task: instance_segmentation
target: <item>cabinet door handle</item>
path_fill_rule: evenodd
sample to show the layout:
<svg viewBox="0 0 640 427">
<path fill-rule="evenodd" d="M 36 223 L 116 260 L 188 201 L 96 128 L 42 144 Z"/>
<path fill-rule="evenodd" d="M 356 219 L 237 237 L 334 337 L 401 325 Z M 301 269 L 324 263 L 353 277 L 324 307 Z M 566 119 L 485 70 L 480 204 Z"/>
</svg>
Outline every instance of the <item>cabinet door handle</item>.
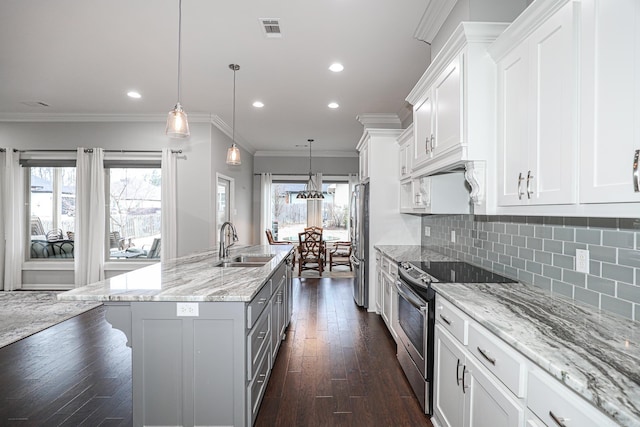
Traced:
<svg viewBox="0 0 640 427">
<path fill-rule="evenodd" d="M 486 351 L 478 346 L 477 349 L 483 357 L 493 365 L 495 366 L 496 362 L 496 359 L 492 357 L 489 356 Z"/>
<path fill-rule="evenodd" d="M 425 140 L 425 153 L 428 154 L 429 154 L 430 150 L 430 138 L 428 135 Z M 432 134 L 431 137 L 432 139 Z"/>
<path fill-rule="evenodd" d="M 531 199 L 531 196 L 533 193 L 531 189 L 531 183 L 530 181 L 534 178 L 532 174 L 531 176 L 531 172 L 529 169 L 527 176 L 526 183 L 527 193 L 528 199 Z"/>
<path fill-rule="evenodd" d="M 524 176 L 523 178 L 522 173 L 519 173 L 517 185 L 518 200 L 522 200 L 522 196 L 525 194 L 522 191 L 521 186 L 522 188 L 522 181 L 524 180 Z"/>
<path fill-rule="evenodd" d="M 263 339 L 265 338 L 267 333 L 266 331 L 263 331 L 259 333 L 257 339 Z"/>
<path fill-rule="evenodd" d="M 264 379 L 266 378 L 266 374 L 260 374 L 259 377 L 260 379 L 257 380 L 257 383 L 264 383 Z"/>
<path fill-rule="evenodd" d="M 451 325 L 452 322 L 448 318 L 441 314 L 439 316 L 447 325 Z"/>
<path fill-rule="evenodd" d="M 460 384 L 460 379 L 461 379 L 459 375 L 459 367 L 461 366 L 459 358 L 457 361 L 456 376 L 456 380 L 458 387 Z"/>
<path fill-rule="evenodd" d="M 262 298 L 258 300 L 258 304 L 264 304 L 267 300 L 266 298 Z"/>
<path fill-rule="evenodd" d="M 432 133 L 430 140 L 431 150 L 433 152 L 435 145 L 435 139 Z"/>
<path fill-rule="evenodd" d="M 564 422 L 566 419 L 558 417 L 551 411 L 549 411 L 549 415 L 556 424 L 560 427 L 567 427 L 565 423 Z"/>
<path fill-rule="evenodd" d="M 402 166 L 401 173 L 402 175 L 406 174 L 406 167 L 404 166 Z"/>
<path fill-rule="evenodd" d="M 636 192 L 640 192 L 640 177 L 639 166 L 640 150 L 636 150 L 634 156 L 633 169 L 634 187 L 634 191 Z"/>
<path fill-rule="evenodd" d="M 465 384 L 465 376 L 467 371 L 466 369 L 466 365 L 463 366 L 462 384 L 463 393 L 466 393 L 466 390 L 467 386 Z"/>
</svg>

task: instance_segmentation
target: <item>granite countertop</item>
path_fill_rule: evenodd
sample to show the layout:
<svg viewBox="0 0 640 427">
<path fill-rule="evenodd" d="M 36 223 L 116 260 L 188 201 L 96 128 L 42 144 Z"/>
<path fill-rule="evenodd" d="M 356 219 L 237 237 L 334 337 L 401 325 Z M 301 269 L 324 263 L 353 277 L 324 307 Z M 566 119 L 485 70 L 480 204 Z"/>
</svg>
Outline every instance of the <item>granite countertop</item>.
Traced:
<svg viewBox="0 0 640 427">
<path fill-rule="evenodd" d="M 451 283 L 441 284 L 433 283 L 433 287 L 439 296 L 447 299 L 469 316 L 527 357 L 531 361 L 568 386 L 625 427 L 640 427 L 640 323 L 622 318 L 535 287 L 519 283 L 501 284 L 471 283 Z M 444 256 L 417 246 L 375 246 L 395 261 L 426 260 L 452 260 Z"/>
<path fill-rule="evenodd" d="M 113 301 L 131 302 L 136 301 L 187 301 L 198 302 L 221 301 L 250 301 L 293 249 L 292 245 L 259 246 L 232 247 L 230 253 L 231 258 L 238 255 L 260 255 L 273 254 L 273 258 L 261 267 L 214 267 L 215 262 L 220 261 L 216 250 L 203 251 L 177 258 L 168 262 L 156 264 L 116 276 L 112 278 L 68 291 L 58 295 L 58 300 Z"/>
</svg>

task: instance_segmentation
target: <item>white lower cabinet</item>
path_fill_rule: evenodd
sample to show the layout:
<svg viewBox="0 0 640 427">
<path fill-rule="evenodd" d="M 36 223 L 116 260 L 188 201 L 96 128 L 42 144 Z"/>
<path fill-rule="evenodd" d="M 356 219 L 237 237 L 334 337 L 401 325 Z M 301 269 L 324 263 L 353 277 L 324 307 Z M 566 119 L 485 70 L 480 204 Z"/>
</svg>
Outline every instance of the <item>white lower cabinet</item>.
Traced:
<svg viewBox="0 0 640 427">
<path fill-rule="evenodd" d="M 436 353 L 435 360 L 435 393 L 434 408 L 436 416 L 443 426 L 452 427 L 515 427 L 523 425 L 524 415 L 524 404 L 514 397 L 507 389 L 494 379 L 492 374 L 476 361 L 474 356 L 465 349 L 447 332 L 440 325 L 436 325 L 435 338 Z"/>
<path fill-rule="evenodd" d="M 613 427 L 619 425 L 589 402 L 542 369 L 448 301 L 436 295 L 436 320 L 434 340 L 434 413 L 433 424 L 437 427 Z"/>
<path fill-rule="evenodd" d="M 380 254 L 380 259 L 377 265 L 378 267 L 377 277 L 378 283 L 376 288 L 381 294 L 380 313 L 393 339 L 397 342 L 398 338 L 394 324 L 394 316 L 396 316 L 397 304 L 397 292 L 395 286 L 395 282 L 397 279 L 397 264 L 390 258 L 383 254 Z"/>
<path fill-rule="evenodd" d="M 544 372 L 537 370 L 530 373 L 528 379 L 527 400 L 529 409 L 546 425 L 551 426 L 576 427 L 613 427 L 619 425 L 554 379 Z"/>
</svg>

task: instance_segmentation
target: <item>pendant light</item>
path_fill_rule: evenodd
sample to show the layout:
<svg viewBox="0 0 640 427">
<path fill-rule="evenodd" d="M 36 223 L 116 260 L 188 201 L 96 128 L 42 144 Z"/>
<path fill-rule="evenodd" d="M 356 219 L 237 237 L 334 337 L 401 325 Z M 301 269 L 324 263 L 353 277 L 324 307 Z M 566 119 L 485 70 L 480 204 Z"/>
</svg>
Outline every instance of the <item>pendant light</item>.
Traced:
<svg viewBox="0 0 640 427">
<path fill-rule="evenodd" d="M 240 165 L 241 163 L 240 151 L 235 142 L 235 117 L 236 89 L 236 73 L 240 68 L 240 66 L 236 64 L 229 64 L 229 68 L 233 71 L 233 105 L 232 128 L 232 143 L 231 147 L 229 147 L 227 152 L 226 163 L 230 165 Z"/>
<path fill-rule="evenodd" d="M 316 200 L 320 200 L 324 199 L 322 192 L 318 190 L 312 178 L 311 157 L 311 145 L 314 140 L 312 139 L 308 139 L 309 147 L 309 176 L 307 184 L 305 185 L 305 189 L 296 196 L 297 199 Z"/>
<path fill-rule="evenodd" d="M 168 137 L 175 138 L 187 138 L 190 134 L 189 127 L 186 113 L 184 111 L 180 102 L 181 78 L 181 30 L 182 0 L 179 0 L 179 15 L 178 38 L 178 86 L 177 90 L 178 100 L 174 108 L 168 114 L 165 132 Z"/>
</svg>

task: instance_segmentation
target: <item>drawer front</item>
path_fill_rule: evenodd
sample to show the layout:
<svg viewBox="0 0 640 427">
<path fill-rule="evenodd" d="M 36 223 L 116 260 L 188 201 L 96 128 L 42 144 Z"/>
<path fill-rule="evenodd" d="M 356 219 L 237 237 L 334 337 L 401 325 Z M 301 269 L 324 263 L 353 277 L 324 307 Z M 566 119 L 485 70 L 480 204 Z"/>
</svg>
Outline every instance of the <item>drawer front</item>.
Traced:
<svg viewBox="0 0 640 427">
<path fill-rule="evenodd" d="M 468 340 L 468 321 L 465 315 L 458 309 L 442 297 L 436 296 L 436 300 L 435 304 L 436 308 L 435 314 L 437 323 L 454 336 L 458 341 L 464 345 L 466 345 Z"/>
<path fill-rule="evenodd" d="M 247 328 L 252 328 L 254 324 L 257 320 L 268 304 L 271 295 L 272 283 L 272 279 L 270 279 L 247 306 Z"/>
<path fill-rule="evenodd" d="M 390 259 L 389 266 L 389 273 L 394 280 L 394 281 L 397 279 L 398 275 L 398 264 L 395 262 L 391 260 Z"/>
<path fill-rule="evenodd" d="M 387 273 L 389 273 L 390 266 L 390 262 L 388 258 L 385 256 L 383 256 L 382 259 L 382 270 Z"/>
<path fill-rule="evenodd" d="M 615 422 L 557 380 L 545 372 L 538 371 L 528 374 L 527 405 L 535 415 L 541 419 L 548 426 L 556 427 L 563 425 L 567 427 L 582 427 L 587 426 L 610 427 L 618 426 Z"/>
<path fill-rule="evenodd" d="M 249 359 L 247 365 L 247 377 L 252 378 L 263 355 L 268 348 L 270 342 L 271 318 L 271 310 L 265 310 L 257 322 L 255 326 L 249 333 L 247 337 L 247 354 Z"/>
<path fill-rule="evenodd" d="M 525 389 L 526 362 L 517 352 L 504 343 L 497 337 L 479 326 L 473 324 L 469 326 L 468 347 L 469 351 L 513 393 L 520 398 L 524 397 Z"/>
<path fill-rule="evenodd" d="M 255 376 L 249 384 L 247 392 L 248 394 L 248 405 L 247 409 L 248 413 L 248 418 L 252 422 L 248 425 L 253 425 L 253 423 L 260 407 L 261 400 L 267 385 L 269 373 L 269 352 L 266 352 L 260 362 Z"/>
</svg>

